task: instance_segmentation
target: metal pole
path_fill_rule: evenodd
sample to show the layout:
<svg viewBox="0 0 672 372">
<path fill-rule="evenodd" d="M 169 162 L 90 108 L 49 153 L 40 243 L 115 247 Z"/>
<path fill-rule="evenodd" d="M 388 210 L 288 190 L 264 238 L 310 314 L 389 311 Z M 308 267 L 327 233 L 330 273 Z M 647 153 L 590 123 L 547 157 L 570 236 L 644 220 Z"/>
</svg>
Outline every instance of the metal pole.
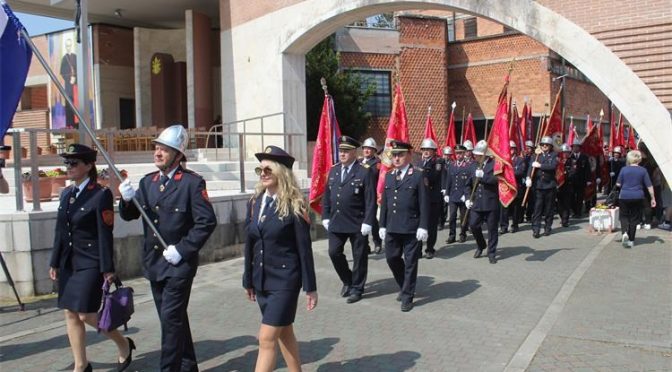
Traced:
<svg viewBox="0 0 672 372">
<path fill-rule="evenodd" d="M 239 133 L 238 137 L 239 141 L 239 161 L 240 183 L 240 192 L 244 194 L 246 190 L 245 179 L 244 156 L 244 135 L 243 133 Z"/>
<path fill-rule="evenodd" d="M 84 122 L 88 124 L 91 123 L 90 113 L 89 86 L 90 70 L 89 49 L 88 0 L 79 0 L 81 12 L 79 23 L 80 41 L 77 48 L 77 82 L 79 105 L 79 109 L 83 116 Z M 84 144 L 89 145 L 90 143 L 86 138 L 86 130 L 79 126 L 79 141 Z M 80 118 L 80 123 L 83 121 Z"/>
<path fill-rule="evenodd" d="M 27 33 L 25 29 L 21 29 L 20 34 L 33 51 L 34 55 L 44 68 L 67 103 L 73 110 L 75 114 L 80 120 L 79 124 L 91 138 L 98 151 L 103 157 L 117 179 L 122 183 L 123 180 L 119 171 L 114 164 L 110 157 L 96 137 L 94 132 L 90 128 L 79 110 L 74 104 L 71 99 L 66 93 L 65 89 L 56 76 Z M 162 237 L 157 229 L 138 201 L 135 196 L 132 201 L 149 227 L 156 236 L 160 243 L 165 249 L 168 245 Z"/>
<path fill-rule="evenodd" d="M 22 172 L 21 173 L 22 168 L 21 163 L 22 153 L 20 137 L 21 133 L 17 131 L 12 132 L 13 140 L 14 169 L 15 187 L 15 193 L 16 211 L 24 211 Z"/>
<path fill-rule="evenodd" d="M 39 170 L 37 158 L 37 143 L 36 132 L 32 131 L 28 131 L 29 137 L 31 172 L 32 196 L 33 198 L 33 211 L 41 211 L 40 195 L 39 176 Z"/>
</svg>

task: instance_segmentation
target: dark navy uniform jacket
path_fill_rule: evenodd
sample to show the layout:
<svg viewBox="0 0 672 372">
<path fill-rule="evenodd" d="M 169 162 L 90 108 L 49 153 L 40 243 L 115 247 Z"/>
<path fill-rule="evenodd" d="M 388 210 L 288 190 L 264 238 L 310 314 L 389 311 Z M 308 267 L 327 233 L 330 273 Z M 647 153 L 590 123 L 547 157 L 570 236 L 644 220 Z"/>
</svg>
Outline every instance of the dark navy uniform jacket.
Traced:
<svg viewBox="0 0 672 372">
<path fill-rule="evenodd" d="M 527 163 L 525 158 L 521 156 L 517 155 L 512 159 L 512 165 L 514 169 L 514 175 L 516 179 L 517 187 L 517 197 L 521 198 L 524 196 L 526 187 L 524 183 L 525 178 L 527 173 Z"/>
<path fill-rule="evenodd" d="M 480 180 L 472 173 L 465 186 L 465 194 L 469 197 L 472 191 L 474 182 L 479 181 L 474 193 L 472 210 L 476 211 L 493 211 L 498 209 L 499 202 L 498 185 L 498 178 L 493 174 L 495 161 L 491 158 L 486 159 L 482 169 L 485 175 Z M 474 166 L 470 167 L 474 172 L 478 169 L 478 165 L 474 161 L 475 168 Z"/>
<path fill-rule="evenodd" d="M 443 202 L 443 195 L 441 194 L 442 186 L 442 174 L 444 173 L 445 163 L 444 159 L 434 156 L 425 162 L 422 158 L 418 166 L 422 168 L 424 173 L 425 178 L 427 181 L 427 186 L 429 193 L 429 197 L 430 203 L 434 204 Z"/>
<path fill-rule="evenodd" d="M 160 281 L 170 277 L 193 277 L 196 273 L 199 261 L 198 254 L 217 225 L 217 220 L 212 206 L 208 198 L 205 182 L 200 175 L 188 170 L 178 167 L 171 180 L 166 183 L 164 192 L 160 192 L 160 172 L 156 171 L 143 177 L 135 194 L 141 206 L 154 223 L 166 243 L 175 247 L 183 259 L 176 265 L 171 264 L 162 256 L 163 248 L 143 219 L 144 232 L 143 263 L 145 277 L 152 281 Z M 119 208 L 121 218 L 128 221 L 139 218 L 140 213 L 132 202 L 126 203 L 122 198 Z"/>
<path fill-rule="evenodd" d="M 625 166 L 625 161 L 623 158 L 619 158 L 618 160 L 613 157 L 609 159 L 608 164 L 608 171 L 616 174 L 612 177 L 612 183 L 614 186 L 617 179 L 621 169 Z"/>
<path fill-rule="evenodd" d="M 360 164 L 365 164 L 369 166 L 370 170 L 371 169 L 374 186 L 377 186 L 379 178 L 379 174 L 381 166 L 381 161 L 378 157 L 374 155 L 371 159 L 366 159 L 363 157 L 359 159 Z M 366 163 L 363 161 L 366 160 Z"/>
<path fill-rule="evenodd" d="M 585 154 L 581 153 L 579 154 L 578 159 L 573 152 L 567 161 L 569 164 L 569 172 L 566 181 L 569 181 L 572 185 L 581 187 L 585 187 L 586 182 L 591 179 L 591 173 L 589 159 Z"/>
<path fill-rule="evenodd" d="M 114 218 L 112 194 L 110 190 L 96 183 L 89 183 L 80 193 L 72 205 L 69 202 L 74 185 L 65 188 L 61 194 L 57 217 L 54 244 L 50 262 L 50 266 L 54 268 L 76 270 L 96 268 L 102 273 L 114 272 L 113 253 L 113 228 Z"/>
<path fill-rule="evenodd" d="M 315 273 L 309 222 L 305 219 L 290 212 L 288 216 L 282 218 L 278 216 L 275 210 L 275 202 L 268 208 L 264 210 L 263 222 L 260 222 L 259 212 L 263 198 L 262 194 L 248 202 L 248 209 L 245 222 L 246 239 L 245 243 L 244 260 L 243 287 L 247 289 L 253 288 L 257 291 L 278 290 L 288 290 L 299 291 L 302 286 L 304 291 L 309 292 L 316 291 L 316 277 Z"/>
<path fill-rule="evenodd" d="M 461 202 L 460 200 L 463 195 L 467 199 L 470 194 L 464 194 L 465 186 L 470 176 L 475 169 L 473 166 L 474 162 L 460 162 L 456 161 L 450 164 L 447 172 L 448 174 L 444 188 L 446 189 L 446 193 L 449 197 L 451 203 L 456 203 Z"/>
<path fill-rule="evenodd" d="M 363 165 L 356 161 L 351 164 L 350 170 L 341 183 L 342 164 L 338 163 L 332 167 L 329 173 L 322 202 L 323 210 L 321 219 L 330 219 L 329 231 L 336 233 L 353 233 L 360 232 L 362 223 L 373 226 L 375 222 L 377 205 L 376 200 L 376 186 L 373 182 L 373 170 L 367 165 Z"/>
<path fill-rule="evenodd" d="M 382 197 L 382 201 L 380 217 L 380 228 L 386 228 L 388 233 L 411 234 L 415 234 L 418 228 L 428 229 L 429 211 L 430 205 L 427 188 L 425 183 L 422 169 L 411 166 L 410 165 L 403 179 L 398 181 L 396 179 L 398 171 L 396 169 L 387 173 L 385 177 L 385 183 Z"/>
<path fill-rule="evenodd" d="M 557 165 L 557 156 L 552 150 L 547 153 L 540 153 L 537 160 L 541 165 L 541 167 L 535 171 L 535 176 L 532 180 L 536 189 L 542 190 L 553 189 L 557 187 L 557 183 L 555 174 Z M 529 164 L 528 175 L 529 177 L 533 170 L 532 164 L 537 156 L 533 155 Z"/>
</svg>

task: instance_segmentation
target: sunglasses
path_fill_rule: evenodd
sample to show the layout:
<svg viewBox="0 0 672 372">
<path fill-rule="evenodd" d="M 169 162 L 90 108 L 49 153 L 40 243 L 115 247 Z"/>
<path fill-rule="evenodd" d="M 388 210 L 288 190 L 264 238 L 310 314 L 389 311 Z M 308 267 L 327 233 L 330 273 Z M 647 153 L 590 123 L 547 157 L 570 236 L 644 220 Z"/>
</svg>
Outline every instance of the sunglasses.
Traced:
<svg viewBox="0 0 672 372">
<path fill-rule="evenodd" d="M 395 157 L 404 157 L 406 154 L 406 152 L 395 152 L 390 155 L 394 158 Z"/>
<path fill-rule="evenodd" d="M 262 174 L 267 177 L 272 175 L 273 173 L 272 169 L 269 167 L 256 167 L 255 170 L 255 172 L 257 176 L 261 176 Z"/>
<path fill-rule="evenodd" d="M 80 160 L 74 159 L 67 159 L 62 162 L 67 166 L 74 167 L 75 167 L 82 163 Z"/>
</svg>

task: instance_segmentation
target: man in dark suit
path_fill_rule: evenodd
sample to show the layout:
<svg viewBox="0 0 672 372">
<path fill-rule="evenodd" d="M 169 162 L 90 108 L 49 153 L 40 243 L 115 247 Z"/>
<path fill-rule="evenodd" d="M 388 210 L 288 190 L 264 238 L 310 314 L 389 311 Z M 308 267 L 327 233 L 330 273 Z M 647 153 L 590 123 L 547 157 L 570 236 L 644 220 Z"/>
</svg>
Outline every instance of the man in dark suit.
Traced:
<svg viewBox="0 0 672 372">
<path fill-rule="evenodd" d="M 625 166 L 625 160 L 622 156 L 622 146 L 615 146 L 612 153 L 612 157 L 610 157 L 608 161 L 609 181 L 608 185 L 606 187 L 605 194 L 608 195 L 615 184 L 621 169 Z"/>
<path fill-rule="evenodd" d="M 373 138 L 370 137 L 365 139 L 362 145 L 362 153 L 363 157 L 360 159 L 360 163 L 364 165 L 368 165 L 371 170 L 374 187 L 376 189 L 379 181 L 379 174 L 381 166 L 381 162 L 378 156 L 377 157 L 378 149 L 377 144 Z M 379 254 L 382 250 L 382 241 L 379 236 L 379 223 L 377 218 L 375 215 L 374 218 L 371 235 L 374 243 L 374 253 Z"/>
<path fill-rule="evenodd" d="M 544 136 L 541 140 L 541 152 L 533 157 L 534 161 L 531 164 L 526 181 L 526 187 L 531 187 L 534 182 L 535 188 L 535 205 L 532 220 L 533 238 L 540 238 L 541 220 L 543 214 L 545 220 L 544 235 L 547 236 L 551 234 L 552 223 L 554 216 L 554 208 L 556 193 L 557 182 L 555 173 L 557 164 L 557 158 L 555 154 L 552 150 L 553 146 L 553 139 L 548 136 Z"/>
<path fill-rule="evenodd" d="M 355 303 L 361 299 L 367 277 L 368 261 L 368 236 L 371 232 L 374 223 L 377 206 L 376 201 L 376 190 L 373 182 L 371 170 L 367 164 L 360 164 L 356 158 L 356 152 L 361 144 L 353 138 L 346 136 L 341 136 L 339 147 L 339 163 L 335 164 L 330 170 L 322 202 L 322 219 L 323 225 L 328 232 L 329 248 L 329 255 L 333 265 L 342 283 L 341 296 L 347 297 L 347 303 Z M 353 254 L 353 267 L 350 271 L 344 251 L 345 244 L 349 239 Z"/>
<path fill-rule="evenodd" d="M 436 156 L 437 145 L 431 138 L 427 138 L 422 141 L 421 146 L 422 156 L 418 166 L 423 170 L 426 186 L 429 193 L 430 207 L 428 225 L 428 235 L 427 245 L 425 251 L 425 258 L 432 259 L 435 254 L 435 246 L 437 238 L 438 225 L 440 217 L 441 208 L 443 204 L 442 185 L 441 186 L 442 175 L 445 167 L 445 163 L 443 159 Z"/>
<path fill-rule="evenodd" d="M 557 196 L 557 203 L 559 218 L 560 216 L 561 226 L 565 227 L 569 227 L 569 221 L 570 213 L 572 209 L 573 191 L 572 179 L 568 176 L 571 170 L 571 165 L 569 161 L 571 154 L 571 149 L 568 144 L 562 144 L 561 148 L 561 152 L 558 156 L 558 163 L 559 171 L 564 172 L 564 184 L 558 185 Z"/>
<path fill-rule="evenodd" d="M 511 163 L 514 170 L 514 175 L 516 179 L 517 187 L 517 194 L 515 198 L 508 207 L 501 206 L 500 211 L 500 234 L 504 234 L 508 232 L 509 217 L 511 219 L 511 232 L 514 233 L 519 230 L 519 222 L 523 213 L 521 204 L 525 193 L 524 182 L 526 171 L 526 163 L 524 158 L 517 153 L 517 147 L 515 141 L 510 141 L 510 147 Z"/>
<path fill-rule="evenodd" d="M 465 205 L 470 211 L 469 221 L 470 229 L 477 243 L 477 247 L 473 258 L 478 258 L 482 256 L 482 251 L 487 248 L 487 255 L 491 264 L 497 264 L 496 254 L 496 250 L 498 242 L 498 233 L 497 228 L 499 217 L 499 207 L 498 178 L 493 174 L 494 166 L 494 161 L 491 157 L 486 155 L 487 149 L 487 141 L 481 140 L 476 145 L 473 151 L 478 165 L 465 186 L 465 191 L 470 193 L 474 186 L 473 199 L 466 200 Z M 482 231 L 482 226 L 483 222 L 487 222 L 488 234 L 487 246 Z"/>
<path fill-rule="evenodd" d="M 461 145 L 456 145 L 454 151 L 456 156 L 456 160 L 450 164 L 447 171 L 448 175 L 445 179 L 444 187 L 445 191 L 444 202 L 448 204 L 449 208 L 449 237 L 446 243 L 450 244 L 455 242 L 457 222 L 457 211 L 460 210 L 460 217 L 459 221 L 463 220 L 466 213 L 466 208 L 464 203 L 466 199 L 465 192 L 465 185 L 470 175 L 469 171 L 471 166 L 471 162 L 464 159 L 465 147 Z M 466 242 L 466 226 L 460 223 L 460 242 Z"/>
<path fill-rule="evenodd" d="M 154 162 L 159 171 L 148 174 L 140 180 L 138 191 L 134 190 L 128 179 L 119 186 L 122 197 L 119 208 L 121 218 L 128 221 L 139 218 L 141 213 L 131 201 L 135 197 L 144 211 L 151 219 L 168 246 L 164 248 L 143 219 L 144 230 L 143 263 L 145 277 L 150 281 L 153 296 L 161 324 L 161 371 L 198 371 L 197 362 L 190 330 L 187 309 L 192 285 L 199 261 L 198 254 L 217 225 L 216 216 L 208 198 L 205 182 L 199 175 L 183 168 L 179 162 L 184 159 L 184 150 L 188 142 L 188 134 L 180 124 L 165 129 L 155 141 Z"/>
<path fill-rule="evenodd" d="M 444 161 L 444 165 L 443 170 L 441 176 L 441 191 L 444 201 L 447 194 L 445 187 L 449 174 L 449 169 L 453 162 L 452 158 L 453 154 L 453 149 L 449 146 L 445 146 L 442 151 Z M 445 227 L 445 222 L 447 221 L 449 209 L 448 203 L 443 202 L 442 204 L 440 221 L 438 230 L 443 230 Z"/>
<path fill-rule="evenodd" d="M 591 171 L 588 157 L 580 151 L 581 145 L 581 141 L 578 139 L 574 139 L 572 146 L 572 153 L 568 161 L 569 163 L 569 172 L 567 176 L 568 180 L 570 180 L 572 185 L 572 202 L 573 218 L 581 218 L 585 192 L 586 187 L 592 185 Z"/>
<path fill-rule="evenodd" d="M 418 262 L 422 252 L 420 241 L 426 241 L 428 237 L 429 202 L 428 193 L 422 170 L 414 168 L 411 164 L 410 144 L 399 141 L 391 141 L 391 152 L 394 169 L 385 175 L 385 184 L 382 199 L 380 218 L 380 237 L 385 240 L 385 249 L 387 262 L 400 289 L 397 300 L 401 302 L 401 311 L 406 312 L 412 310 L 417 278 Z"/>
<path fill-rule="evenodd" d="M 535 159 L 535 143 L 528 139 L 525 143 L 525 147 L 524 156 L 525 161 L 526 175 L 529 171 L 532 163 Z M 534 182 L 531 187 L 532 187 L 528 194 L 527 205 L 523 206 L 525 215 L 525 219 L 528 223 L 532 221 L 532 217 L 534 210 L 535 197 L 534 188 Z"/>
</svg>

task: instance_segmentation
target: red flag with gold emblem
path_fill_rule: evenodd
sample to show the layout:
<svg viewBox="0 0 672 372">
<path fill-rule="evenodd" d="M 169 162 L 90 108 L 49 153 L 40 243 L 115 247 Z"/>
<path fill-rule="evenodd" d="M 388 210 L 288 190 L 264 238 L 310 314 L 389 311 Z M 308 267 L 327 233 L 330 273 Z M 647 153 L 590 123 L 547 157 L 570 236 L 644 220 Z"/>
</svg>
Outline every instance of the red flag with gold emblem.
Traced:
<svg viewBox="0 0 672 372">
<path fill-rule="evenodd" d="M 509 114 L 508 105 L 506 97 L 509 80 L 509 74 L 505 79 L 505 83 L 501 93 L 496 113 L 493 121 L 493 125 L 488 140 L 488 148 L 495 160 L 494 170 L 494 174 L 498 179 L 498 191 L 501 204 L 506 208 L 514 200 L 517 194 L 517 185 L 511 159 L 509 141 Z"/>
<path fill-rule="evenodd" d="M 381 157 L 381 164 L 377 188 L 377 193 L 379 204 L 384 186 L 385 175 L 392 166 L 391 159 L 390 144 L 393 140 L 397 140 L 405 142 L 409 142 L 409 130 L 406 112 L 405 101 L 401 87 L 399 83 L 396 83 L 395 88 L 393 103 L 387 130 L 384 148 Z"/>
<path fill-rule="evenodd" d="M 322 113 L 320 119 L 317 138 L 315 147 L 314 147 L 309 201 L 311 208 L 321 215 L 322 211 L 321 200 L 325 190 L 330 169 L 338 160 L 337 143 L 340 136 L 340 129 L 335 115 L 335 111 L 332 97 L 328 94 L 325 94 Z"/>
</svg>

